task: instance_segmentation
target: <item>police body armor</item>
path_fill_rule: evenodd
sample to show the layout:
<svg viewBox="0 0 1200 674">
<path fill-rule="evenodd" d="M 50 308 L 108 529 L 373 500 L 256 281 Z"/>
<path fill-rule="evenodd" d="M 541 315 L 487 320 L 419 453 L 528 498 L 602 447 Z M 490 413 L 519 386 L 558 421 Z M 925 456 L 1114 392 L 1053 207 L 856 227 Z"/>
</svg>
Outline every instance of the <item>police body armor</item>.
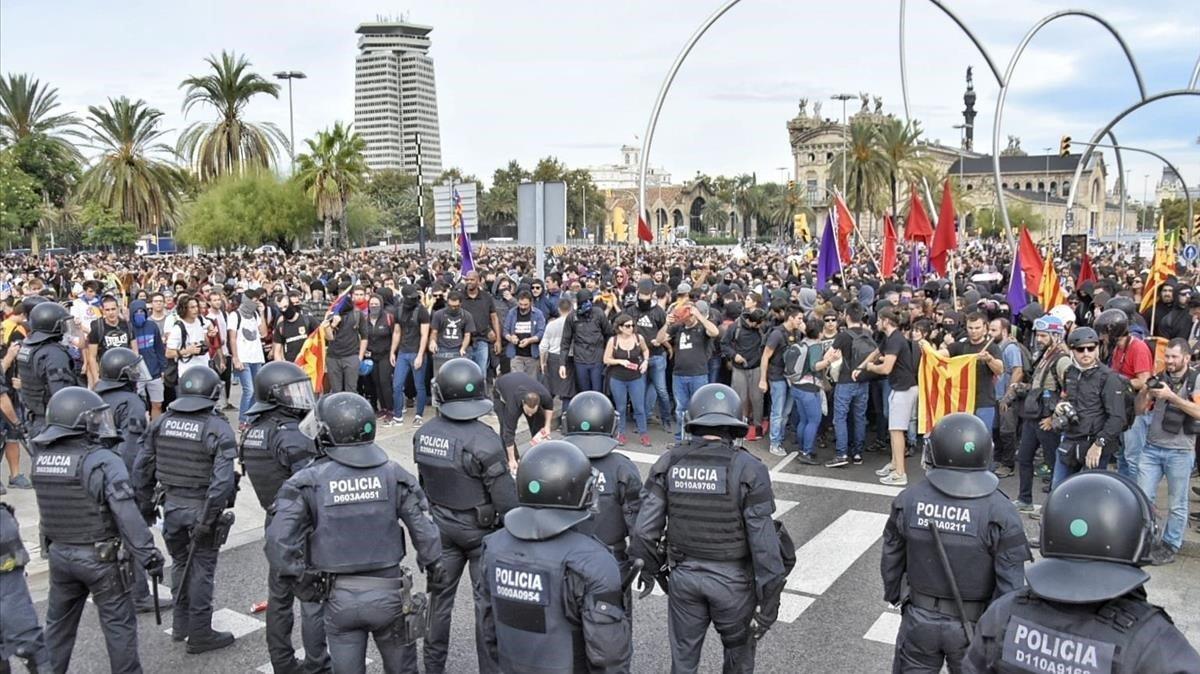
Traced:
<svg viewBox="0 0 1200 674">
<path fill-rule="evenodd" d="M 50 396 L 47 379 L 49 373 L 43 371 L 42 363 L 50 350 L 58 349 L 66 353 L 66 349 L 58 342 L 42 342 L 35 345 L 23 345 L 17 355 L 17 372 L 21 381 L 20 398 L 27 410 L 36 417 L 44 417 Z"/>
<path fill-rule="evenodd" d="M 245 471 L 253 486 L 256 495 L 264 511 L 272 514 L 274 501 L 279 490 L 291 475 L 290 469 L 275 454 L 272 447 L 273 435 L 287 423 L 299 423 L 294 420 L 269 412 L 260 416 L 252 422 L 243 435 L 240 448 L 241 458 Z"/>
<path fill-rule="evenodd" d="M 619 478 L 622 455 L 610 454 L 591 460 L 592 465 L 600 474 L 597 480 L 597 490 L 599 501 L 599 511 L 591 518 L 594 526 L 593 535 L 615 552 L 623 552 L 627 545 L 626 538 L 628 534 L 623 507 L 618 497 L 620 488 Z"/>
<path fill-rule="evenodd" d="M 719 561 L 734 561 L 747 559 L 749 551 L 741 508 L 735 488 L 736 476 L 731 474 L 736 450 L 721 441 L 715 440 L 694 439 L 672 449 L 673 459 L 667 469 L 668 521 L 667 537 L 670 548 L 687 557 Z"/>
<path fill-rule="evenodd" d="M 19 526 L 11 506 L 0 502 L 0 573 L 7 573 L 24 567 L 30 560 L 28 553 L 24 547 L 20 535 Z"/>
<path fill-rule="evenodd" d="M 32 469 L 32 481 L 35 488 L 40 517 L 40 528 L 43 536 L 50 541 L 65 544 L 90 544 L 119 537 L 119 530 L 107 505 L 99 503 L 87 490 L 82 472 L 83 460 L 92 450 L 82 438 L 70 438 L 43 448 L 34 457 Z"/>
<path fill-rule="evenodd" d="M 391 462 L 368 468 L 355 468 L 329 460 L 315 467 L 314 482 L 314 504 L 318 511 L 315 527 L 309 538 L 309 561 L 311 566 L 321 572 L 341 574 L 363 573 L 397 566 L 406 553 L 405 533 L 398 520 L 398 483 Z"/>
<path fill-rule="evenodd" d="M 495 556 L 495 564 L 488 567 L 484 582 L 488 583 L 495 610 L 496 638 L 498 643 L 511 645 L 510 654 L 536 654 L 539 668 L 545 671 L 590 671 L 581 628 L 568 621 L 565 614 L 565 566 L 562 561 L 579 550 L 584 535 L 572 530 L 552 538 L 535 542 L 518 539 L 510 535 L 494 535 L 488 539 L 488 551 Z M 501 648 L 499 665 L 502 671 L 517 671 L 529 668 L 528 659 L 512 663 Z"/>
<path fill-rule="evenodd" d="M 940 561 L 936 543 L 929 529 L 930 525 L 937 526 L 963 600 L 969 602 L 991 601 L 995 586 L 993 558 L 986 540 L 992 516 L 992 496 L 970 499 L 951 497 L 939 491 L 927 481 L 911 486 L 907 492 L 908 500 L 905 509 L 906 571 L 911 591 L 930 597 L 952 600 L 954 595 Z"/>
<path fill-rule="evenodd" d="M 1003 655 L 995 664 L 996 671 L 1005 674 L 1014 674 L 1032 671 L 1084 671 L 1099 674 L 1114 674 L 1125 671 L 1121 666 L 1123 654 L 1130 653 L 1140 627 L 1163 609 L 1146 602 L 1120 597 L 1108 601 L 1097 611 L 1085 610 L 1065 611 L 1042 599 L 1027 588 L 1018 592 L 1011 605 L 1011 613 L 1003 636 Z"/>
<path fill-rule="evenodd" d="M 187 490 L 204 490 L 210 485 L 216 452 L 205 445 L 208 422 L 215 416 L 211 412 L 185 413 L 169 410 L 162 415 L 155 440 L 156 456 L 156 479 L 165 486 Z"/>
<path fill-rule="evenodd" d="M 141 447 L 142 433 L 146 425 L 144 416 L 140 419 L 135 419 L 131 425 L 129 417 L 130 410 L 144 410 L 144 404 L 134 391 L 126 389 L 115 389 L 100 393 L 101 398 L 113 409 L 114 422 L 117 429 L 122 438 L 120 443 L 113 449 L 122 458 L 128 471 L 132 474 L 134 461 Z"/>
<path fill-rule="evenodd" d="M 490 496 L 481 480 L 469 476 L 464 472 L 462 454 L 477 432 L 487 427 L 478 422 L 455 422 L 438 417 L 424 424 L 414 437 L 414 457 L 422 485 L 430 502 L 454 510 L 467 510 L 490 504 Z"/>
</svg>

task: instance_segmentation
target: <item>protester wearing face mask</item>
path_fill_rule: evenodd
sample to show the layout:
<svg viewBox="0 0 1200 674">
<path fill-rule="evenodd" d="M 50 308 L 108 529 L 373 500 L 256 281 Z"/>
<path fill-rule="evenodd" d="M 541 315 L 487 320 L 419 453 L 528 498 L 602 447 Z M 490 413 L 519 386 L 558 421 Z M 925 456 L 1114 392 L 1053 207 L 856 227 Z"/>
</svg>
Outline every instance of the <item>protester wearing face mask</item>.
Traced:
<svg viewBox="0 0 1200 674">
<path fill-rule="evenodd" d="M 132 332 L 138 346 L 138 351 L 149 371 L 151 379 L 144 383 L 144 390 L 150 401 L 151 421 L 161 415 L 164 396 L 164 386 L 162 376 L 166 363 L 165 344 L 157 324 L 150 319 L 147 303 L 142 300 L 134 300 L 130 306 Z"/>
<path fill-rule="evenodd" d="M 276 301 L 281 316 L 275 323 L 273 331 L 273 351 L 272 360 L 294 362 L 299 356 L 306 338 L 317 328 L 317 321 L 307 312 L 302 310 L 302 297 L 299 291 L 292 291 L 285 295 L 280 295 Z"/>
</svg>

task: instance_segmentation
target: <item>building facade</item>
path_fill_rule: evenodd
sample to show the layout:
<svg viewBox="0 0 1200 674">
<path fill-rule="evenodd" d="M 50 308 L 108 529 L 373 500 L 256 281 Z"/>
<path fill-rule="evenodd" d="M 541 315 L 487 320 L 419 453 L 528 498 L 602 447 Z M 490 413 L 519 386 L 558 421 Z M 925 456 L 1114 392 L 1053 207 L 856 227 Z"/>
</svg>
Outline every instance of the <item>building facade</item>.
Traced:
<svg viewBox="0 0 1200 674">
<path fill-rule="evenodd" d="M 420 135 L 422 171 L 426 181 L 432 181 L 441 173 L 442 167 L 434 62 L 429 55 L 431 27 L 402 21 L 381 20 L 359 25 L 356 32 L 359 36 L 355 68 L 355 130 L 366 140 L 365 159 L 370 170 L 395 169 L 416 174 L 418 167 L 416 134 Z"/>
<path fill-rule="evenodd" d="M 1185 183 L 1175 171 L 1165 166 L 1162 170 L 1162 176 L 1155 187 L 1154 198 L 1155 206 L 1159 206 L 1165 200 L 1185 200 L 1189 195 L 1193 201 L 1200 200 L 1200 185 L 1189 186 L 1184 190 Z"/>
<path fill-rule="evenodd" d="M 637 189 L 640 167 L 640 148 L 628 145 L 620 147 L 621 163 L 592 166 L 586 168 L 598 190 L 607 190 Z M 648 167 L 646 182 L 648 189 L 671 183 L 671 175 L 661 168 Z"/>
</svg>

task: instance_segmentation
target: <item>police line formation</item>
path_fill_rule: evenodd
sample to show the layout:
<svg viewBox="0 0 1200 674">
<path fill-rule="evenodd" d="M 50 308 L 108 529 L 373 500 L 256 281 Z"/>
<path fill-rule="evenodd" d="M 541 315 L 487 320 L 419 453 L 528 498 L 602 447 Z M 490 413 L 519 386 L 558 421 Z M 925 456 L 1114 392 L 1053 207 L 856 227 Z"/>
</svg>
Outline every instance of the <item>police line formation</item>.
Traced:
<svg viewBox="0 0 1200 674">
<path fill-rule="evenodd" d="M 235 638 L 212 628 L 213 590 L 219 550 L 229 534 L 241 463 L 264 510 L 269 594 L 266 637 L 274 672 L 364 672 L 368 635 L 373 638 L 387 672 L 445 671 L 455 591 L 466 569 L 473 592 L 477 665 L 480 672 L 631 671 L 634 593 L 645 597 L 656 583 L 667 594 L 672 672 L 696 672 L 709 625 L 720 635 L 724 672 L 753 671 L 756 645 L 778 618 L 781 591 L 795 561 L 792 539 L 773 515 L 775 500 L 767 467 L 739 444 L 748 431 L 739 394 L 721 383 L 704 384 L 691 397 L 684 416 L 685 438 L 661 455 L 643 482 L 636 467 L 616 449 L 616 413 L 610 400 L 596 391 L 577 395 L 564 413 L 564 438 L 533 445 L 510 473 L 504 442 L 481 418 L 493 411 L 482 369 L 465 357 L 446 362 L 433 381 L 438 416 L 414 432 L 415 476 L 390 459 L 375 442 L 377 417 L 367 400 L 349 391 L 315 397 L 308 375 L 292 362 L 269 362 L 255 377 L 251 423 L 239 439 L 216 405 L 222 380 L 209 367 L 192 367 L 179 376 L 179 396 L 152 423 L 135 387 L 148 376 L 140 356 L 122 347 L 105 351 L 97 390 L 58 385 L 64 308 L 45 302 L 33 310 L 33 332 L 23 343 L 37 372 L 23 372 L 43 554 L 49 555 L 50 591 L 43 631 L 24 581 L 27 560 L 11 507 L 0 508 L 0 654 L 39 672 L 67 672 L 85 599 L 94 600 L 113 672 L 140 672 L 136 612 L 171 612 L 172 638 L 193 655 L 229 646 Z M 1026 567 L 1032 556 L 1016 507 L 997 488 L 990 429 L 975 415 L 943 416 L 929 435 L 926 478 L 896 496 L 884 533 L 881 569 L 887 602 L 903 606 L 893 671 L 1065 672 L 1200 672 L 1200 658 L 1163 610 L 1148 602 L 1146 565 L 1158 534 L 1151 502 L 1130 479 L 1101 470 L 1083 471 L 1057 483 L 1043 509 L 1040 545 L 1043 559 Z M 151 595 L 166 567 L 147 527 L 159 520 L 171 560 L 172 606 Z M 297 661 L 291 640 L 295 603 L 300 605 L 304 661 Z M 1078 328 L 1071 344 L 1096 344 L 1094 330 Z M 411 538 L 419 576 L 402 564 Z"/>
</svg>

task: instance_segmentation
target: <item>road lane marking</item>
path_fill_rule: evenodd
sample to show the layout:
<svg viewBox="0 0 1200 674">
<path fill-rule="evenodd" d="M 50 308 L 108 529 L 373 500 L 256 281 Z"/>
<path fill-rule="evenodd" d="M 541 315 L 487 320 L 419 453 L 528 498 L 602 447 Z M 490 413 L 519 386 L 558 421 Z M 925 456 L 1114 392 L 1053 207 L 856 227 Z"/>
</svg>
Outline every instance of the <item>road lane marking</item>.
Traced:
<svg viewBox="0 0 1200 674">
<path fill-rule="evenodd" d="M 265 622 L 227 608 L 223 608 L 212 612 L 212 629 L 216 631 L 230 631 L 236 639 L 264 628 Z M 172 634 L 172 628 L 163 631 L 168 635 Z"/>
<path fill-rule="evenodd" d="M 799 502 L 775 498 L 776 511 L 773 515 L 773 519 L 779 519 L 792 509 L 798 505 Z"/>
<path fill-rule="evenodd" d="M 795 459 L 799 452 L 791 452 L 773 466 L 770 471 L 773 474 L 781 471 Z"/>
<path fill-rule="evenodd" d="M 796 551 L 797 562 L 787 581 L 786 588 L 790 590 L 815 595 L 823 594 L 844 573 L 881 537 L 887 518 L 886 514 L 853 510 L 848 510 Z"/>
<path fill-rule="evenodd" d="M 893 497 L 901 493 L 902 488 L 870 482 L 863 482 L 816 476 L 787 473 L 771 473 L 771 481 L 797 485 L 862 493 Z"/>
<path fill-rule="evenodd" d="M 653 464 L 659 459 L 661 455 L 634 451 L 622 449 L 616 449 L 617 452 L 626 456 L 635 462 L 649 464 Z"/>
<path fill-rule="evenodd" d="M 793 623 L 815 600 L 815 598 L 801 595 L 786 593 L 782 593 L 780 599 L 780 606 L 778 612 L 778 620 L 787 623 Z"/>
<path fill-rule="evenodd" d="M 894 645 L 896 640 L 902 617 L 899 613 L 888 611 L 881 614 L 879 617 L 863 636 L 864 640 L 865 639 L 887 644 Z"/>
</svg>

